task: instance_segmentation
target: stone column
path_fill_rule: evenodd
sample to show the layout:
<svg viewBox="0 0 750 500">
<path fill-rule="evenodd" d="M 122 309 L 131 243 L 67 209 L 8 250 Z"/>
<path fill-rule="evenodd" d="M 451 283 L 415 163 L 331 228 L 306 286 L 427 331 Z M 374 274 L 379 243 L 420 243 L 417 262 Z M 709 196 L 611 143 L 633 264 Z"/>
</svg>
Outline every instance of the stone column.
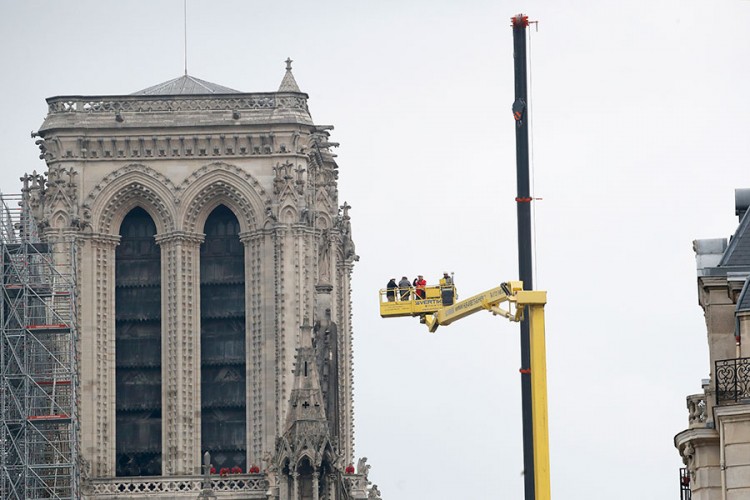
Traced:
<svg viewBox="0 0 750 500">
<path fill-rule="evenodd" d="M 283 434 L 291 386 L 291 374 L 293 369 L 295 352 L 301 322 L 298 313 L 299 302 L 298 297 L 299 264 L 296 249 L 296 239 L 292 230 L 287 226 L 280 225 L 274 228 L 273 238 L 274 242 L 274 292 L 273 310 L 274 318 L 273 325 L 269 325 L 267 335 L 274 339 L 274 365 L 275 371 L 273 378 L 275 384 L 274 399 L 275 435 Z"/>
<path fill-rule="evenodd" d="M 91 477 L 111 477 L 115 475 L 115 312 L 115 249 L 120 240 L 118 235 L 95 233 L 80 236 L 80 266 L 78 274 L 79 299 L 78 310 L 80 357 L 80 404 L 79 415 L 81 434 L 81 457 L 90 464 L 89 473 Z"/>
<path fill-rule="evenodd" d="M 337 271 L 337 287 L 333 301 L 337 306 L 334 317 L 338 325 L 339 373 L 339 396 L 340 450 L 344 457 L 346 463 L 354 462 L 354 440 L 353 431 L 354 427 L 353 416 L 353 351 L 352 340 L 353 334 L 351 300 L 351 276 L 353 269 L 353 263 L 349 261 L 338 262 Z"/>
<path fill-rule="evenodd" d="M 326 484 L 327 491 L 326 494 L 326 500 L 337 500 L 335 495 L 336 489 L 334 485 L 336 484 L 337 476 L 334 474 L 328 474 L 328 480 Z"/>
<path fill-rule="evenodd" d="M 273 451 L 264 448 L 264 435 L 270 426 L 264 424 L 264 406 L 268 400 L 265 396 L 264 388 L 267 383 L 266 367 L 268 363 L 267 349 L 263 333 L 268 314 L 265 307 L 268 302 L 269 284 L 273 283 L 269 270 L 264 266 L 266 237 L 263 230 L 240 233 L 240 241 L 244 244 L 245 280 L 245 333 L 246 379 L 246 418 L 247 464 L 262 463 L 264 451 Z"/>
<path fill-rule="evenodd" d="M 277 273 L 281 267 L 278 261 L 280 250 L 277 236 L 274 229 L 259 229 L 241 233 L 240 238 L 245 246 L 246 326 L 246 350 L 248 450 L 248 463 L 259 463 L 263 461 L 266 454 L 275 455 L 276 438 L 280 428 L 278 421 L 279 409 L 277 402 L 279 387 L 278 383 L 280 374 L 278 365 L 281 346 L 279 342 L 279 324 L 277 291 L 281 281 Z"/>
<path fill-rule="evenodd" d="M 313 500 L 319 500 L 319 476 L 320 472 L 318 468 L 314 466 L 312 476 L 312 488 Z"/>
<path fill-rule="evenodd" d="M 161 246 L 162 270 L 162 285 L 161 289 L 162 307 L 162 459 L 164 475 L 189 475 L 198 473 L 200 469 L 201 452 L 200 415 L 201 406 L 200 387 L 200 290 L 199 266 L 200 246 L 204 238 L 204 234 L 179 231 L 156 235 L 156 242 Z"/>
<path fill-rule="evenodd" d="M 292 491 L 292 500 L 299 500 L 299 473 L 295 471 L 291 473 L 291 475 L 293 480 Z"/>
</svg>

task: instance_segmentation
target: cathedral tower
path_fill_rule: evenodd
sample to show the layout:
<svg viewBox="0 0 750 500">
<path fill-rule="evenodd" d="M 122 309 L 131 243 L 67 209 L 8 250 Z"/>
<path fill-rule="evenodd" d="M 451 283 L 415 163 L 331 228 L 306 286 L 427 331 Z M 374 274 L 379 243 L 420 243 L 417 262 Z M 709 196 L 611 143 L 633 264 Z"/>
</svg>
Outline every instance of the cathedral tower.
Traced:
<svg viewBox="0 0 750 500">
<path fill-rule="evenodd" d="M 160 492 L 156 498 L 247 498 L 314 499 L 365 498 L 367 483 L 364 461 L 358 475 L 346 466 L 353 462 L 351 274 L 356 259 L 347 202 L 341 203 L 337 187 L 338 169 L 328 136 L 333 127 L 316 125 L 288 64 L 278 92 L 244 93 L 186 75 L 126 96 L 66 96 L 47 98 L 49 112 L 36 136 L 48 172 L 29 176 L 34 187 L 24 191 L 44 241 L 74 249 L 77 283 L 76 298 L 81 487 L 85 498 L 137 497 L 140 492 Z M 201 464 L 206 451 L 211 465 Z M 304 451 L 311 442 L 319 449 Z"/>
</svg>

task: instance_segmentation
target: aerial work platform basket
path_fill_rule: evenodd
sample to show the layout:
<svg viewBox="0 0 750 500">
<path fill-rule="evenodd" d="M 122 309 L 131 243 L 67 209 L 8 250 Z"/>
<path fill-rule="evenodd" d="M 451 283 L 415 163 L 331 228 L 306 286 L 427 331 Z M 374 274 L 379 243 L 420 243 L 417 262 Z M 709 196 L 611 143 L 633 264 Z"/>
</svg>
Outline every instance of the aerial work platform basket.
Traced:
<svg viewBox="0 0 750 500">
<path fill-rule="evenodd" d="M 423 299 L 417 295 L 417 291 L 414 287 L 389 289 L 379 289 L 380 316 L 384 318 L 391 317 L 420 316 L 425 314 L 434 313 L 441 308 L 452 305 L 457 298 L 456 288 L 452 285 L 437 286 L 428 286 L 424 288 L 425 295 Z M 388 292 L 394 292 L 391 297 Z"/>
</svg>

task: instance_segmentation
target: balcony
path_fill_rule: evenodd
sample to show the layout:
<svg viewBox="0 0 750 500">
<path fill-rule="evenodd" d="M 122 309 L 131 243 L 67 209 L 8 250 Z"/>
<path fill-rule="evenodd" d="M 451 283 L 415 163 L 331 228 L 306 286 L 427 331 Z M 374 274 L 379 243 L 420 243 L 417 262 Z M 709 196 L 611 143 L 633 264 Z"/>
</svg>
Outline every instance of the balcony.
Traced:
<svg viewBox="0 0 750 500">
<path fill-rule="evenodd" d="M 691 488 L 690 484 L 691 482 L 690 478 L 690 474 L 687 468 L 680 468 L 679 471 L 680 496 L 680 500 L 691 500 Z"/>
<path fill-rule="evenodd" d="M 750 403 L 750 358 L 737 358 L 733 359 L 721 360 L 715 362 L 716 394 L 717 400 L 717 404 Z"/>
</svg>

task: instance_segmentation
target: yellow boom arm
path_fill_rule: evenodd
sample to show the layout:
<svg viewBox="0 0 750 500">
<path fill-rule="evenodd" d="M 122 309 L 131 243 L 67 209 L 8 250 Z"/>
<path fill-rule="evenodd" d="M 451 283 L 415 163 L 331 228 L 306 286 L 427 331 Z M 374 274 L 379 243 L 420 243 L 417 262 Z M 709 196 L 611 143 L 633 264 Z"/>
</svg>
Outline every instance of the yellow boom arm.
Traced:
<svg viewBox="0 0 750 500">
<path fill-rule="evenodd" d="M 438 326 L 446 325 L 482 310 L 487 310 L 496 315 L 501 315 L 513 321 L 519 321 L 523 313 L 523 308 L 514 308 L 510 307 L 512 303 L 516 302 L 516 295 L 524 287 L 520 281 L 512 281 L 507 283 L 503 283 L 497 287 L 483 292 L 449 306 L 440 308 L 432 314 L 423 315 L 423 321 L 428 327 L 430 332 L 435 332 Z M 499 306 L 505 302 L 509 303 L 508 309 L 503 309 Z"/>
<path fill-rule="evenodd" d="M 523 291 L 523 283 L 519 281 L 510 281 L 495 288 L 483 292 L 464 300 L 453 303 L 444 304 L 439 295 L 439 287 L 427 287 L 425 299 L 417 298 L 407 290 L 397 289 L 405 293 L 396 293 L 390 301 L 387 296 L 387 290 L 381 290 L 380 313 L 383 318 L 410 316 L 419 316 L 421 322 L 427 325 L 430 332 L 435 332 L 439 325 L 448 325 L 457 320 L 482 310 L 486 310 L 515 322 L 522 321 L 525 314 L 528 314 L 529 324 L 531 359 L 530 367 L 532 391 L 532 424 L 534 455 L 535 490 L 537 500 L 550 500 L 550 482 L 546 365 L 545 327 L 544 308 L 546 301 L 546 291 Z M 508 303 L 507 310 L 500 307 L 504 302 Z"/>
</svg>

